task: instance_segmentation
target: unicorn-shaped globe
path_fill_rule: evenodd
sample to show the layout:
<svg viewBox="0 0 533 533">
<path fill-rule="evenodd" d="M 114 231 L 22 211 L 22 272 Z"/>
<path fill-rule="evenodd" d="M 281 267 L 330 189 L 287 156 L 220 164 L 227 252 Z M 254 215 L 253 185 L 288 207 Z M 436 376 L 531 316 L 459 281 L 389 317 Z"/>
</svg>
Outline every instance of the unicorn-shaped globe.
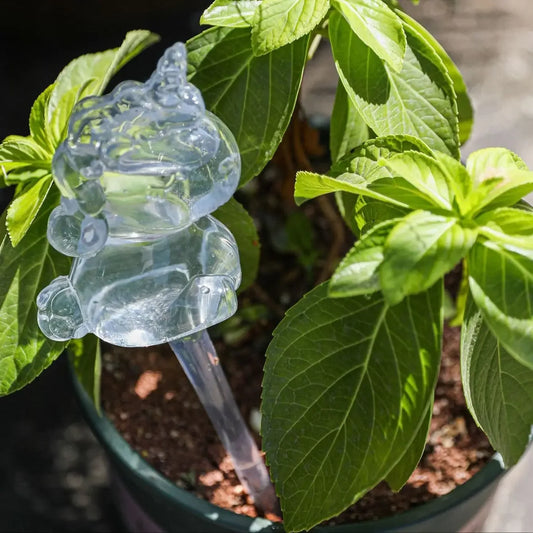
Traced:
<svg viewBox="0 0 533 533">
<path fill-rule="evenodd" d="M 179 43 L 166 51 L 155 72 L 146 83 L 124 82 L 107 96 L 85 98 L 75 108 L 70 120 L 67 138 L 56 151 L 53 162 L 53 172 L 62 194 L 61 204 L 51 213 L 48 226 L 48 240 L 58 251 L 75 258 L 70 276 L 57 278 L 38 297 L 39 324 L 44 333 L 55 340 L 68 340 L 91 332 L 111 343 L 124 346 L 144 346 L 163 343 L 205 328 L 232 315 L 236 308 L 235 291 L 241 281 L 237 246 L 231 233 L 209 214 L 228 201 L 238 185 L 240 160 L 236 142 L 226 126 L 214 115 L 206 110 L 199 90 L 186 81 L 185 47 Z"/>
<path fill-rule="evenodd" d="M 277 509 L 277 501 L 262 457 L 238 410 L 206 329 L 232 315 L 237 307 L 236 291 L 241 279 L 238 249 L 231 231 L 209 214 L 230 199 L 238 184 L 240 173 L 240 159 L 237 145 L 229 129 L 214 115 L 206 110 L 200 91 L 186 80 L 186 52 L 183 44 L 177 43 L 166 51 L 150 79 L 145 83 L 127 81 L 117 86 L 109 95 L 84 99 L 76 105 L 70 119 L 67 137 L 54 154 L 52 169 L 62 195 L 61 203 L 50 215 L 47 234 L 50 243 L 59 251 L 74 258 L 69 276 L 57 277 L 37 297 L 38 324 L 46 336 L 59 341 L 80 337 L 90 332 L 110 343 L 123 346 L 147 346 L 169 342 L 200 398 L 234 464 L 237 474 L 259 508 L 269 512 Z"/>
</svg>

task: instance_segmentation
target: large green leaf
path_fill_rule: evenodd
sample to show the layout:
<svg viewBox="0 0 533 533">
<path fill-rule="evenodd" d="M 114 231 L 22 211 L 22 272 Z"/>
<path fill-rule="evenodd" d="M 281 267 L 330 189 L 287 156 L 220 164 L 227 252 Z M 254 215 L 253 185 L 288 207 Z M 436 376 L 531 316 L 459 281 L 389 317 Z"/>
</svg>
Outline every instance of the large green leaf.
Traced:
<svg viewBox="0 0 533 533">
<path fill-rule="evenodd" d="M 378 270 L 383 260 L 383 247 L 388 236 L 398 219 L 391 219 L 376 225 L 358 241 L 343 259 L 332 276 L 329 286 L 329 295 L 333 297 L 346 297 L 375 292 L 380 289 L 379 276 Z"/>
<path fill-rule="evenodd" d="M 475 230 L 462 227 L 455 218 L 442 216 L 425 211 L 415 211 L 406 216 L 403 220 L 397 223 L 389 234 L 384 246 L 383 259 L 379 272 L 381 288 L 389 304 L 394 305 L 401 301 L 405 296 L 426 290 L 457 264 L 474 244 L 477 234 Z"/>
<path fill-rule="evenodd" d="M 215 0 L 204 12 L 200 19 L 200 23 L 214 26 L 233 27 L 247 27 L 252 24 L 255 12 L 257 8 L 260 4 L 262 0 Z"/>
<path fill-rule="evenodd" d="M 442 46 L 438 42 L 425 28 L 405 13 L 398 9 L 396 12 L 406 25 L 430 46 L 437 54 L 442 61 L 452 81 L 457 100 L 459 135 L 459 142 L 462 144 L 467 141 L 470 136 L 473 124 L 473 110 L 471 102 L 467 92 L 466 85 L 459 70 Z"/>
<path fill-rule="evenodd" d="M 337 86 L 333 109 L 330 122 L 330 151 L 332 160 L 336 161 L 343 157 L 352 149 L 358 146 L 368 139 L 369 133 L 367 125 L 362 119 L 360 115 L 349 99 L 343 85 L 339 82 Z"/>
<path fill-rule="evenodd" d="M 401 459 L 387 475 L 386 481 L 392 490 L 397 492 L 403 487 L 417 466 L 424 452 L 430 428 L 433 412 L 433 402 L 430 402 L 422 423 L 419 428 L 417 433 L 411 444 L 405 452 Z"/>
<path fill-rule="evenodd" d="M 66 134 L 66 127 L 74 105 L 84 97 L 101 94 L 114 74 L 143 50 L 158 40 L 158 36 L 146 30 L 136 30 L 127 33 L 122 44 L 119 48 L 81 56 L 70 62 L 59 75 L 49 95 L 45 116 L 51 143 L 56 148 Z"/>
<path fill-rule="evenodd" d="M 507 352 L 488 327 L 481 312 L 470 302 L 466 310 L 462 331 L 461 363 L 463 388 L 467 404 L 475 419 L 489 438 L 492 445 L 502 456 L 506 465 L 510 466 L 517 462 L 527 446 L 533 422 L 533 370 L 521 364 Z"/>
<path fill-rule="evenodd" d="M 442 61 L 430 46 L 417 34 L 406 27 L 407 45 L 402 70 L 397 72 L 379 58 L 358 36 L 354 34 L 342 15 L 334 11 L 330 16 L 329 32 L 335 62 L 339 76 L 352 101 L 367 124 L 378 135 L 405 134 L 420 138 L 431 148 L 459 157 L 458 123 L 455 97 L 452 82 Z"/>
<path fill-rule="evenodd" d="M 279 144 L 288 125 L 296 102 L 307 54 L 308 39 L 304 38 L 264 56 L 254 57 L 250 42 L 250 33 L 249 29 L 211 28 L 187 42 L 191 82 L 201 90 L 207 107 L 226 123 L 236 138 L 240 151 L 242 162 L 241 185 L 255 177 L 272 157 Z"/>
<path fill-rule="evenodd" d="M 472 248 L 468 258 L 469 285 L 473 298 L 489 327 L 503 347 L 521 363 L 533 369 L 533 260 L 525 256 L 506 249 L 490 241 L 478 243 Z"/>
<path fill-rule="evenodd" d="M 406 48 L 406 39 L 401 20 L 382 0 L 332 0 L 333 5 L 344 17 L 355 34 L 379 57 L 390 65 L 395 71 L 401 71 Z"/>
<path fill-rule="evenodd" d="M 83 338 L 71 340 L 68 345 L 68 350 L 72 366 L 78 380 L 93 402 L 98 412 L 101 412 L 100 397 L 101 373 L 101 350 L 99 338 L 91 334 L 87 334 Z"/>
<path fill-rule="evenodd" d="M 51 210 L 58 202 L 59 194 L 55 190 L 50 192 L 34 223 L 16 248 L 12 248 L 5 229 L 5 216 L 0 221 L 0 230 L 2 237 L 0 250 L 0 395 L 5 395 L 19 389 L 34 379 L 43 370 L 52 363 L 63 350 L 64 344 L 49 340 L 40 331 L 37 324 L 37 314 L 36 299 L 38 292 L 56 276 L 68 273 L 69 259 L 54 251 L 49 244 L 44 229 Z"/>
<path fill-rule="evenodd" d="M 242 273 L 242 279 L 239 291 L 242 291 L 249 287 L 255 280 L 258 270 L 260 254 L 260 246 L 259 237 L 252 218 L 240 203 L 232 198 L 231 200 L 216 210 L 212 215 L 228 227 L 235 238 L 238 246 Z"/>
<path fill-rule="evenodd" d="M 263 0 L 255 11 L 251 39 L 254 55 L 262 55 L 273 51 L 295 41 L 301 37 L 310 33 L 320 22 L 325 16 L 329 8 L 329 0 Z"/>
<path fill-rule="evenodd" d="M 262 423 L 263 444 L 282 506 L 286 531 L 301 531 L 339 513 L 388 475 L 417 436 L 432 398 L 439 366 L 442 325 L 441 312 L 442 285 L 438 284 L 428 292 L 406 299 L 399 306 L 389 307 L 380 294 L 339 299 L 327 298 L 327 286 L 323 284 L 309 293 L 289 311 L 274 333 L 274 338 L 268 349 L 263 386 Z"/>
<path fill-rule="evenodd" d="M 23 186 L 9 206 L 7 213 L 6 224 L 11 242 L 14 247 L 18 245 L 30 227 L 38 213 L 49 191 L 53 181 L 50 173 L 47 177 L 39 179 L 35 182 Z M 43 232 L 44 228 L 40 228 Z"/>
</svg>

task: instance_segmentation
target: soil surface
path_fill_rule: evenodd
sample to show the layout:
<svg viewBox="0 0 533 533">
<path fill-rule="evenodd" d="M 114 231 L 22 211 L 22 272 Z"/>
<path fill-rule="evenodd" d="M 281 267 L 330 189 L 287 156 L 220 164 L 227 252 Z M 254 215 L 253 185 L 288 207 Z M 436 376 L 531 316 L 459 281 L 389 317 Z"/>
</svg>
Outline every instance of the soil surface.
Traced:
<svg viewBox="0 0 533 533">
<path fill-rule="evenodd" d="M 256 516 L 256 511 L 236 477 L 230 460 L 219 441 L 210 422 L 171 350 L 123 349 L 114 348 L 104 353 L 103 378 L 103 403 L 106 413 L 126 439 L 147 461 L 178 485 L 217 505 L 250 516 Z M 436 392 L 430 433 L 423 458 L 406 485 L 399 493 L 393 493 L 383 482 L 330 524 L 374 519 L 395 514 L 447 493 L 472 477 L 490 458 L 492 450 L 486 438 L 475 425 L 466 409 L 460 383 L 458 358 L 459 332 L 457 328 L 446 328 L 441 370 Z M 223 343 L 215 343 L 239 405 L 246 420 L 252 420 L 259 407 L 262 360 L 245 346 L 227 348 Z"/>
</svg>

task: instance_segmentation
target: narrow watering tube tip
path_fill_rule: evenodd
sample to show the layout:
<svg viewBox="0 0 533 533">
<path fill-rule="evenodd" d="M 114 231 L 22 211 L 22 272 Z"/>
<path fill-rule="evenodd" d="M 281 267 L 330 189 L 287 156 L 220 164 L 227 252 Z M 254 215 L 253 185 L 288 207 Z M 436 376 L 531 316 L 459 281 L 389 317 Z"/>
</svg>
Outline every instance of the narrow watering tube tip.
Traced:
<svg viewBox="0 0 533 533">
<path fill-rule="evenodd" d="M 193 335 L 171 342 L 170 346 L 176 355 L 213 424 L 221 441 L 232 460 L 236 472 L 243 486 L 252 497 L 257 508 L 264 512 L 279 513 L 278 502 L 262 456 L 239 411 L 225 375 L 216 355 L 216 351 L 206 329 Z"/>
</svg>

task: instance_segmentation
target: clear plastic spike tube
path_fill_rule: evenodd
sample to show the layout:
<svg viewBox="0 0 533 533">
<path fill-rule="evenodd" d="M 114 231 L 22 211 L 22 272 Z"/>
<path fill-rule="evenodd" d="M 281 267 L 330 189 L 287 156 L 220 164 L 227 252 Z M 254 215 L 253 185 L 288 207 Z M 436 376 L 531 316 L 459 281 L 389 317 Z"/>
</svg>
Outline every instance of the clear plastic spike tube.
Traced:
<svg viewBox="0 0 533 533">
<path fill-rule="evenodd" d="M 61 203 L 50 215 L 47 234 L 51 244 L 63 254 L 75 257 L 69 275 L 58 277 L 42 290 L 37 299 L 39 327 L 49 338 L 60 341 L 81 337 L 89 332 L 112 344 L 123 346 L 148 346 L 169 342 L 194 387 L 234 464 L 236 472 L 258 507 L 264 511 L 276 511 L 277 502 L 265 465 L 236 405 L 206 328 L 231 316 L 237 307 L 236 293 L 241 277 L 237 245 L 231 232 L 210 214 L 230 199 L 238 184 L 240 172 L 240 159 L 236 142 L 227 127 L 215 116 L 206 110 L 199 90 L 186 81 L 186 54 L 184 44 L 177 43 L 166 51 L 150 79 L 144 83 L 127 81 L 117 86 L 108 96 L 84 98 L 75 108 L 70 120 L 67 138 L 56 151 L 52 165 L 55 180 L 62 193 Z"/>
</svg>

